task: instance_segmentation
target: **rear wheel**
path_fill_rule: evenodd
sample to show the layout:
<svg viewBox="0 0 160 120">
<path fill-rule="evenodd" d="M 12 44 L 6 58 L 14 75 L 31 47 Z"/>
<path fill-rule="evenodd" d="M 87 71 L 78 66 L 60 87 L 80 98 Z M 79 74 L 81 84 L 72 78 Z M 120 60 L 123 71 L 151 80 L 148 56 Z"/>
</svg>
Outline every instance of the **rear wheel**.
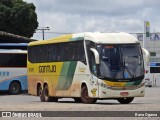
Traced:
<svg viewBox="0 0 160 120">
<path fill-rule="evenodd" d="M 122 104 L 128 104 L 132 102 L 134 98 L 135 97 L 130 97 L 132 98 L 118 98 L 117 101 Z"/>
<path fill-rule="evenodd" d="M 21 90 L 21 86 L 19 82 L 12 82 L 9 87 L 9 90 L 10 94 L 15 95 L 20 94 Z"/>
<path fill-rule="evenodd" d="M 40 95 L 40 100 L 43 102 L 57 102 L 58 100 L 59 99 L 55 97 L 51 97 L 49 96 L 48 85 L 46 85 L 42 91 L 42 93 Z"/>
<path fill-rule="evenodd" d="M 42 89 L 41 85 L 38 85 L 37 88 L 37 96 L 40 96 L 42 93 Z"/>
<path fill-rule="evenodd" d="M 92 98 L 91 99 L 88 95 L 88 91 L 87 86 L 83 86 L 81 92 L 81 98 L 82 102 L 88 104 L 92 104 L 96 102 L 97 100 L 98 99 Z"/>
<path fill-rule="evenodd" d="M 39 94 L 41 102 L 45 102 L 44 94 L 44 90 L 41 90 L 41 93 Z"/>
</svg>

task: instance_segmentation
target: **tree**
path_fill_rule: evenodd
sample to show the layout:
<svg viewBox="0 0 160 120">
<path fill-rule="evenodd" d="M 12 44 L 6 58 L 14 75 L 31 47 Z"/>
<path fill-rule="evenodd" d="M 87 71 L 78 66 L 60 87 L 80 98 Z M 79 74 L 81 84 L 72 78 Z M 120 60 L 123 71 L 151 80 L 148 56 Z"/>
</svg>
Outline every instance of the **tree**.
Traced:
<svg viewBox="0 0 160 120">
<path fill-rule="evenodd" d="M 33 36 L 35 30 L 38 26 L 37 15 L 35 11 L 36 8 L 33 3 L 29 3 L 25 2 L 22 0 L 0 0 L 0 31 L 3 31 L 19 35 L 27 37 L 29 37 L 29 38 Z"/>
</svg>

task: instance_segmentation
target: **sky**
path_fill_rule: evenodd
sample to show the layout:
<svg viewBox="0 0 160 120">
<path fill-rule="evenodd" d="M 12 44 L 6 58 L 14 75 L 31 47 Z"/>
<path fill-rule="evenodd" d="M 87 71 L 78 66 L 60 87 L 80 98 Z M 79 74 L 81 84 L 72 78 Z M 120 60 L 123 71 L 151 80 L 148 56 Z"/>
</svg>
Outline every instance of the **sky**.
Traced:
<svg viewBox="0 0 160 120">
<path fill-rule="evenodd" d="M 45 39 L 49 39 L 66 33 L 70 33 L 91 32 L 95 32 L 99 31 L 104 32 L 118 32 L 139 33 L 143 33 L 144 31 L 144 21 L 149 21 L 150 23 L 150 31 L 153 32 L 160 32 L 160 0 L 22 0 L 28 3 L 33 3 L 36 7 L 36 12 L 38 17 L 39 27 L 39 28 L 44 27 L 48 27 L 51 29 L 45 31 Z M 39 30 L 38 29 L 32 38 L 40 40 L 42 39 L 42 31 Z"/>
</svg>

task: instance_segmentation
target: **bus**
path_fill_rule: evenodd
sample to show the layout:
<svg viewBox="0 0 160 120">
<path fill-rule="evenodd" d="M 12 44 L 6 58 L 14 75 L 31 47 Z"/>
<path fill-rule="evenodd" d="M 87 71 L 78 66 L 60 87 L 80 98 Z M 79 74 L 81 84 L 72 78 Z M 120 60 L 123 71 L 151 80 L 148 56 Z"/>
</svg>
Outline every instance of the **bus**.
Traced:
<svg viewBox="0 0 160 120">
<path fill-rule="evenodd" d="M 150 62 L 150 77 L 151 79 L 150 88 L 151 86 L 160 87 L 160 62 Z"/>
<path fill-rule="evenodd" d="M 28 46 L 28 58 L 27 62 L 28 84 L 28 93 L 32 95 L 39 95 L 42 102 L 48 102 L 52 101 L 57 102 L 61 98 L 73 98 L 76 102 L 80 102 L 90 104 L 95 103 L 99 99 L 113 99 L 117 100 L 120 104 L 128 104 L 132 102 L 135 97 L 143 97 L 145 93 L 144 69 L 143 56 L 142 49 L 138 40 L 133 36 L 127 33 L 106 33 L 96 32 L 94 33 L 88 32 L 84 33 L 71 34 L 65 35 L 51 39 L 42 41 L 30 42 Z"/>
<path fill-rule="evenodd" d="M 146 49 L 142 48 L 143 52 L 144 63 L 145 73 L 145 79 L 144 77 L 145 81 L 145 86 L 152 87 L 152 83 L 150 71 L 150 54 Z"/>
<path fill-rule="evenodd" d="M 25 50 L 1 49 L 0 50 L 0 83 L 0 92 L 8 92 L 13 95 L 19 94 L 23 91 L 27 91 L 28 90 L 27 73 L 27 67 L 26 69 L 27 63 L 27 51 Z M 1 43 L 0 46 L 1 48 Z"/>
</svg>

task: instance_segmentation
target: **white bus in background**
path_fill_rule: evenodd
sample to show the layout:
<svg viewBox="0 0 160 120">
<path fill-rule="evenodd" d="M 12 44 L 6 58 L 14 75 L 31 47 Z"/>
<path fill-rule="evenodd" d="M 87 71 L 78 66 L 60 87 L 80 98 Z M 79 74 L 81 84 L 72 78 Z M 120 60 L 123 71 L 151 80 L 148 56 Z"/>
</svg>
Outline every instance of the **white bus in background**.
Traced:
<svg viewBox="0 0 160 120">
<path fill-rule="evenodd" d="M 152 81 L 150 71 L 150 60 L 149 62 L 150 58 L 150 55 L 148 51 L 146 49 L 142 48 L 144 61 L 145 75 L 145 79 L 144 77 L 145 81 L 145 86 L 152 87 Z"/>
<path fill-rule="evenodd" d="M 160 87 L 160 62 L 150 62 L 150 77 L 152 81 L 152 85 L 156 87 Z"/>
<path fill-rule="evenodd" d="M 22 92 L 20 91 L 28 90 L 28 86 L 27 77 L 26 73 L 27 73 L 26 65 L 27 55 L 27 51 L 25 50 L 18 50 L 0 49 L 0 92 L 5 91 L 9 92 L 11 94 L 18 94 Z"/>
<path fill-rule="evenodd" d="M 144 60 L 145 76 L 144 80 L 145 78 L 145 86 L 150 87 L 160 87 L 160 62 L 150 62 L 150 57 L 149 53 L 146 49 L 142 48 L 143 52 Z"/>
</svg>

